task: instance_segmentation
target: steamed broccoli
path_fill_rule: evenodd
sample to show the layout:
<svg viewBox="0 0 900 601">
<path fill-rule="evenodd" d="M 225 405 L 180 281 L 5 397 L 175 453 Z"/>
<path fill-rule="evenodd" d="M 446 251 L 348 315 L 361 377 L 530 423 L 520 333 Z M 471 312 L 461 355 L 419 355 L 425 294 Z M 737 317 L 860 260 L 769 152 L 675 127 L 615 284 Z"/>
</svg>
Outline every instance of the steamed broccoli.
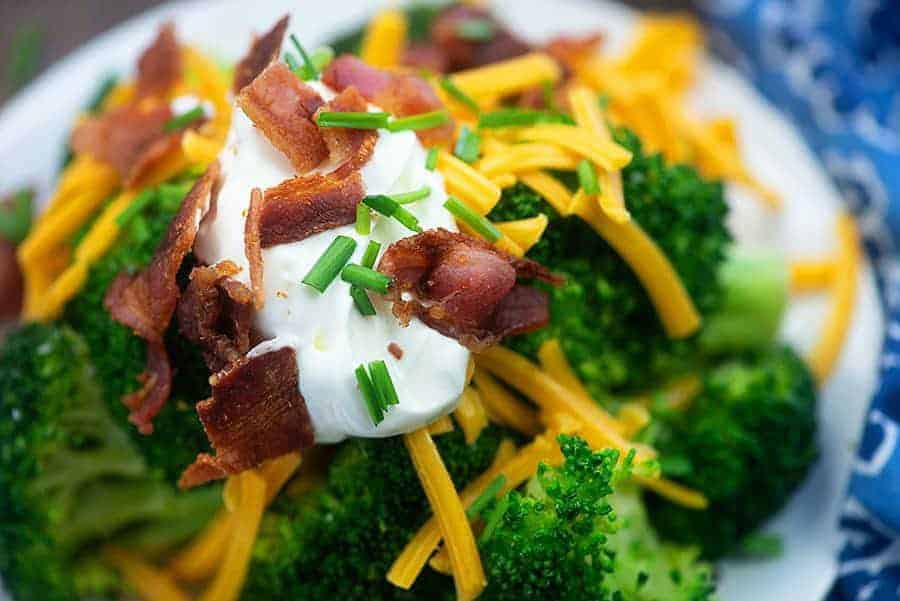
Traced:
<svg viewBox="0 0 900 601">
<path fill-rule="evenodd" d="M 551 325 L 538 332 L 512 339 L 509 344 L 517 350 L 533 357 L 542 341 L 552 337 L 558 338 L 571 364 L 596 399 L 606 397 L 609 392 L 651 386 L 688 366 L 696 350 L 696 340 L 670 340 L 666 335 L 643 288 L 628 266 L 591 228 L 577 217 L 563 218 L 529 188 L 521 184 L 506 190 L 489 217 L 498 221 L 527 218 L 542 212 L 548 215 L 551 221 L 542 238 L 527 255 L 567 277 L 565 285 L 551 289 Z M 704 181 L 690 166 L 668 166 L 660 155 L 645 155 L 637 138 L 625 129 L 616 132 L 616 140 L 634 153 L 633 161 L 622 171 L 626 203 L 634 218 L 661 247 L 678 272 L 699 311 L 704 315 L 720 307 L 722 294 L 717 275 L 731 239 L 725 225 L 726 208 L 721 184 Z"/>
<path fill-rule="evenodd" d="M 213 490 L 178 496 L 172 487 L 151 474 L 127 433 L 110 417 L 93 373 L 84 341 L 69 328 L 49 325 L 30 325 L 11 334 L 0 352 L 0 571 L 6 585 L 18 601 L 67 599 L 104 594 L 117 588 L 116 576 L 94 560 L 89 550 L 91 544 L 132 528 L 147 528 L 153 521 L 163 519 L 170 510 L 189 511 L 193 529 L 157 541 L 172 546 L 199 529 L 218 501 Z"/>
<path fill-rule="evenodd" d="M 102 304 L 108 286 L 121 270 L 137 271 L 148 263 L 192 183 L 191 178 L 186 177 L 145 192 L 147 202 L 139 203 L 140 211 L 127 220 L 114 247 L 92 268 L 87 282 L 82 290 L 67 306 L 63 320 L 83 336 L 92 356 L 110 411 L 120 424 L 127 425 L 128 432 L 151 468 L 160 470 L 169 481 L 176 481 L 185 467 L 191 463 L 198 452 L 207 448 L 208 443 L 194 409 L 194 402 L 209 397 L 208 372 L 198 350 L 177 334 L 177 326 L 173 325 L 167 337 L 172 362 L 176 369 L 171 399 L 155 419 L 156 434 L 149 436 L 140 435 L 127 421 L 128 410 L 121 402 L 121 396 L 138 388 L 137 376 L 144 370 L 146 344 L 126 327 L 113 320 Z"/>
<path fill-rule="evenodd" d="M 479 541 L 488 581 L 483 600 L 559 599 L 563 600 L 698 601 L 712 598 L 713 589 L 709 566 L 696 562 L 690 551 L 662 546 L 648 527 L 641 502 L 624 482 L 630 467 L 630 457 L 618 468 L 619 454 L 616 450 L 593 451 L 579 438 L 560 436 L 560 444 L 565 460 L 561 466 L 552 469 L 543 464 L 524 492 L 511 491 L 485 512 L 486 525 Z M 621 484 L 625 491 L 613 493 Z"/>
<path fill-rule="evenodd" d="M 440 595 L 453 589 L 452 580 L 427 570 L 412 592 L 402 591 L 386 581 L 385 574 L 404 546 L 430 515 L 429 506 L 401 438 L 355 439 L 341 445 L 328 471 L 327 481 L 322 488 L 298 499 L 283 494 L 266 515 L 253 555 L 253 561 L 244 594 L 247 599 L 332 599 L 353 600 L 410 599 L 421 598 L 426 589 Z M 457 487 L 461 487 L 490 466 L 502 436 L 500 429 L 489 427 L 472 446 L 466 443 L 459 430 L 435 438 L 445 463 Z"/>
<path fill-rule="evenodd" d="M 706 557 L 715 558 L 736 549 L 742 539 L 783 506 L 804 477 L 817 455 L 815 436 L 815 390 L 809 370 L 800 358 L 789 348 L 775 348 L 758 357 L 728 362 L 713 370 L 705 379 L 704 388 L 686 412 L 660 411 L 655 442 L 662 458 L 661 467 L 665 474 L 703 492 L 710 499 L 709 519 L 698 519 L 695 512 L 673 505 L 653 495 L 647 495 L 651 521 L 663 536 L 679 542 L 699 545 Z"/>
</svg>

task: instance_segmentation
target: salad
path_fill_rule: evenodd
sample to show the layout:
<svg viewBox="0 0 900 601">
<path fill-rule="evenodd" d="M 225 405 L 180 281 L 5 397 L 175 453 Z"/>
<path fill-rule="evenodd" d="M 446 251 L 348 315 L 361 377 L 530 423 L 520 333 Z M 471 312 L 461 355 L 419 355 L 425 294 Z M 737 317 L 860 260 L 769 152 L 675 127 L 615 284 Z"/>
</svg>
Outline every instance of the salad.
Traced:
<svg viewBox="0 0 900 601">
<path fill-rule="evenodd" d="M 162 25 L 129 76 L 104 82 L 73 128 L 56 188 L 32 223 L 29 192 L 15 193 L 0 209 L 0 271 L 6 284 L 0 308 L 21 318 L 0 346 L 0 575 L 13 600 L 198 599 L 551 599 L 665 601 L 716 599 L 716 560 L 778 554 L 780 542 L 759 529 L 786 504 L 816 460 L 816 397 L 839 355 L 855 300 L 861 249 L 853 220 L 841 215 L 833 255 L 790 264 L 776 251 L 740 246 L 729 231 L 726 187 L 741 187 L 774 214 L 787 201 L 744 166 L 739 149 L 739 124 L 732 116 L 700 117 L 687 102 L 705 51 L 700 26 L 683 16 L 647 16 L 622 54 L 607 51 L 602 32 L 527 42 L 483 6 L 466 3 L 381 10 L 363 27 L 319 48 L 305 47 L 285 17 L 249 40 L 245 56 L 224 64 L 179 37 L 175 22 Z M 827 291 L 830 306 L 816 346 L 803 356 L 777 337 L 791 295 Z"/>
</svg>

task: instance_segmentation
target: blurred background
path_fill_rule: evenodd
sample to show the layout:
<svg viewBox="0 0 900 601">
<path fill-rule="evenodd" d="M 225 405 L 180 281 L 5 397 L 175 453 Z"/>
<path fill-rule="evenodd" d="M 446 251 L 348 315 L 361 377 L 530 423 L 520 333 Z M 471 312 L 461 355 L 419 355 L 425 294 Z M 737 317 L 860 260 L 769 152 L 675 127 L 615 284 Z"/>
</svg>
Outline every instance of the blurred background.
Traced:
<svg viewBox="0 0 900 601">
<path fill-rule="evenodd" d="M 0 62 L 4 69 L 0 90 L 0 105 L 29 81 L 92 37 L 111 28 L 120 22 L 151 7 L 163 4 L 162 0 L 26 0 L 1 0 L 0 5 Z M 693 3 L 689 0 L 631 0 L 623 3 L 636 7 L 652 9 L 690 9 Z"/>
</svg>

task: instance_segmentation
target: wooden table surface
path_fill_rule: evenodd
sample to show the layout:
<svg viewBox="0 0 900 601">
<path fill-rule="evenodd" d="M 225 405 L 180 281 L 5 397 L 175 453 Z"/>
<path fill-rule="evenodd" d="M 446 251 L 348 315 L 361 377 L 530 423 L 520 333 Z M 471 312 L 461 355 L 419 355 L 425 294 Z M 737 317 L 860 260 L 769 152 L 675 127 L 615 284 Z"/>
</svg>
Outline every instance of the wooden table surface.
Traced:
<svg viewBox="0 0 900 601">
<path fill-rule="evenodd" d="M 38 73 L 75 49 L 85 41 L 133 15 L 163 2 L 163 0 L 0 0 L 0 67 L 3 71 L 0 75 L 0 105 L 14 93 L 10 82 L 8 65 L 11 59 L 10 51 L 18 34 L 23 30 L 33 29 L 40 33 L 40 59 Z M 624 2 L 637 7 L 662 10 L 685 9 L 692 4 L 691 0 L 632 0 Z"/>
</svg>

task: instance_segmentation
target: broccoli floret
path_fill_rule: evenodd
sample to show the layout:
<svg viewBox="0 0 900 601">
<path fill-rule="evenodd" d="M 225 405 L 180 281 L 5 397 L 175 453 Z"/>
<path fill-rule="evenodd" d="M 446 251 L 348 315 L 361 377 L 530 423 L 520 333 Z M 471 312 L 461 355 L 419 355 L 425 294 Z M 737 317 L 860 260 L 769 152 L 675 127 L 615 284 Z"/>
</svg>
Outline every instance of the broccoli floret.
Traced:
<svg viewBox="0 0 900 601">
<path fill-rule="evenodd" d="M 102 595 L 116 586 L 117 578 L 91 557 L 91 544 L 110 537 L 123 530 L 161 519 L 176 501 L 174 488 L 151 474 L 127 433 L 110 416 L 97 385 L 83 340 L 69 328 L 52 325 L 30 325 L 10 334 L 0 353 L 0 573 L 16 600 L 51 600 Z M 207 500 L 202 510 L 193 512 L 194 527 L 185 537 L 199 529 L 215 505 L 208 502 L 210 493 L 192 497 L 194 501 Z M 185 539 L 171 537 L 170 545 Z"/>
<path fill-rule="evenodd" d="M 79 294 L 67 305 L 63 320 L 84 337 L 89 349 L 111 413 L 122 424 L 127 424 L 128 409 L 121 402 L 121 396 L 138 388 L 137 376 L 145 369 L 146 344 L 126 327 L 113 320 L 102 304 L 108 286 L 121 270 L 137 271 L 148 263 L 192 183 L 190 177 L 164 184 L 148 192 L 148 200 L 140 211 L 127 221 L 114 247 L 92 267 L 87 283 Z M 132 439 L 151 468 L 162 472 L 168 480 L 174 482 L 200 451 L 208 448 L 208 443 L 194 408 L 194 402 L 209 397 L 208 372 L 197 349 L 184 340 L 174 324 L 167 335 L 167 345 L 176 371 L 170 400 L 154 420 L 156 434 L 149 436 L 142 435 L 130 424 L 126 427 Z"/>
<path fill-rule="evenodd" d="M 518 351 L 533 357 L 542 341 L 552 337 L 558 338 L 569 360 L 592 394 L 599 399 L 614 391 L 649 387 L 688 367 L 696 351 L 696 340 L 669 340 L 641 284 L 621 258 L 591 228 L 577 217 L 563 218 L 530 189 L 520 184 L 509 189 L 488 217 L 498 221 L 527 218 L 542 212 L 548 215 L 551 223 L 540 241 L 527 255 L 567 277 L 565 285 L 551 289 L 551 325 L 538 332 L 512 339 L 508 344 Z M 699 311 L 705 315 L 720 307 L 722 292 L 717 276 L 731 238 L 724 223 L 727 212 L 721 183 L 704 181 L 692 167 L 667 165 L 661 155 L 645 155 L 637 138 L 626 130 L 615 131 L 616 140 L 634 154 L 632 162 L 622 172 L 626 202 L 632 216 L 661 247 L 672 263 Z"/>
<path fill-rule="evenodd" d="M 817 456 L 815 412 L 816 396 L 812 378 L 805 363 L 789 348 L 775 348 L 758 357 L 729 362 L 713 370 L 705 379 L 703 389 L 686 412 L 660 411 L 655 442 L 660 452 L 662 469 L 665 474 L 703 492 L 710 501 L 709 519 L 698 519 L 697 513 L 669 503 L 653 495 L 648 495 L 651 522 L 665 538 L 680 542 L 699 545 L 706 557 L 715 558 L 737 549 L 742 538 L 751 533 L 767 518 L 782 507 L 802 480 Z"/>
<path fill-rule="evenodd" d="M 244 594 L 247 599 L 312 599 L 370 600 L 423 598 L 427 591 L 439 596 L 453 589 L 452 581 L 426 569 L 413 591 L 402 591 L 386 581 L 385 574 L 402 549 L 430 515 L 429 507 L 404 445 L 398 437 L 384 440 L 356 439 L 342 444 L 328 470 L 327 481 L 321 489 L 297 499 L 283 495 L 267 513 L 253 555 L 253 561 Z M 490 465 L 502 436 L 501 431 L 491 426 L 470 446 L 458 430 L 435 438 L 443 459 L 457 487 L 461 488 Z"/>
<path fill-rule="evenodd" d="M 593 451 L 579 438 L 560 436 L 560 444 L 565 460 L 561 466 L 552 469 L 543 464 L 524 492 L 511 491 L 484 512 L 486 524 L 479 543 L 488 581 L 483 598 L 490 601 L 558 599 L 562 600 L 697 601 L 711 599 L 713 589 L 709 565 L 696 562 L 690 551 L 662 546 L 648 525 L 640 499 L 623 480 L 629 475 L 630 459 L 617 468 L 619 454 L 616 450 Z M 625 492 L 613 492 L 621 485 Z"/>
</svg>

